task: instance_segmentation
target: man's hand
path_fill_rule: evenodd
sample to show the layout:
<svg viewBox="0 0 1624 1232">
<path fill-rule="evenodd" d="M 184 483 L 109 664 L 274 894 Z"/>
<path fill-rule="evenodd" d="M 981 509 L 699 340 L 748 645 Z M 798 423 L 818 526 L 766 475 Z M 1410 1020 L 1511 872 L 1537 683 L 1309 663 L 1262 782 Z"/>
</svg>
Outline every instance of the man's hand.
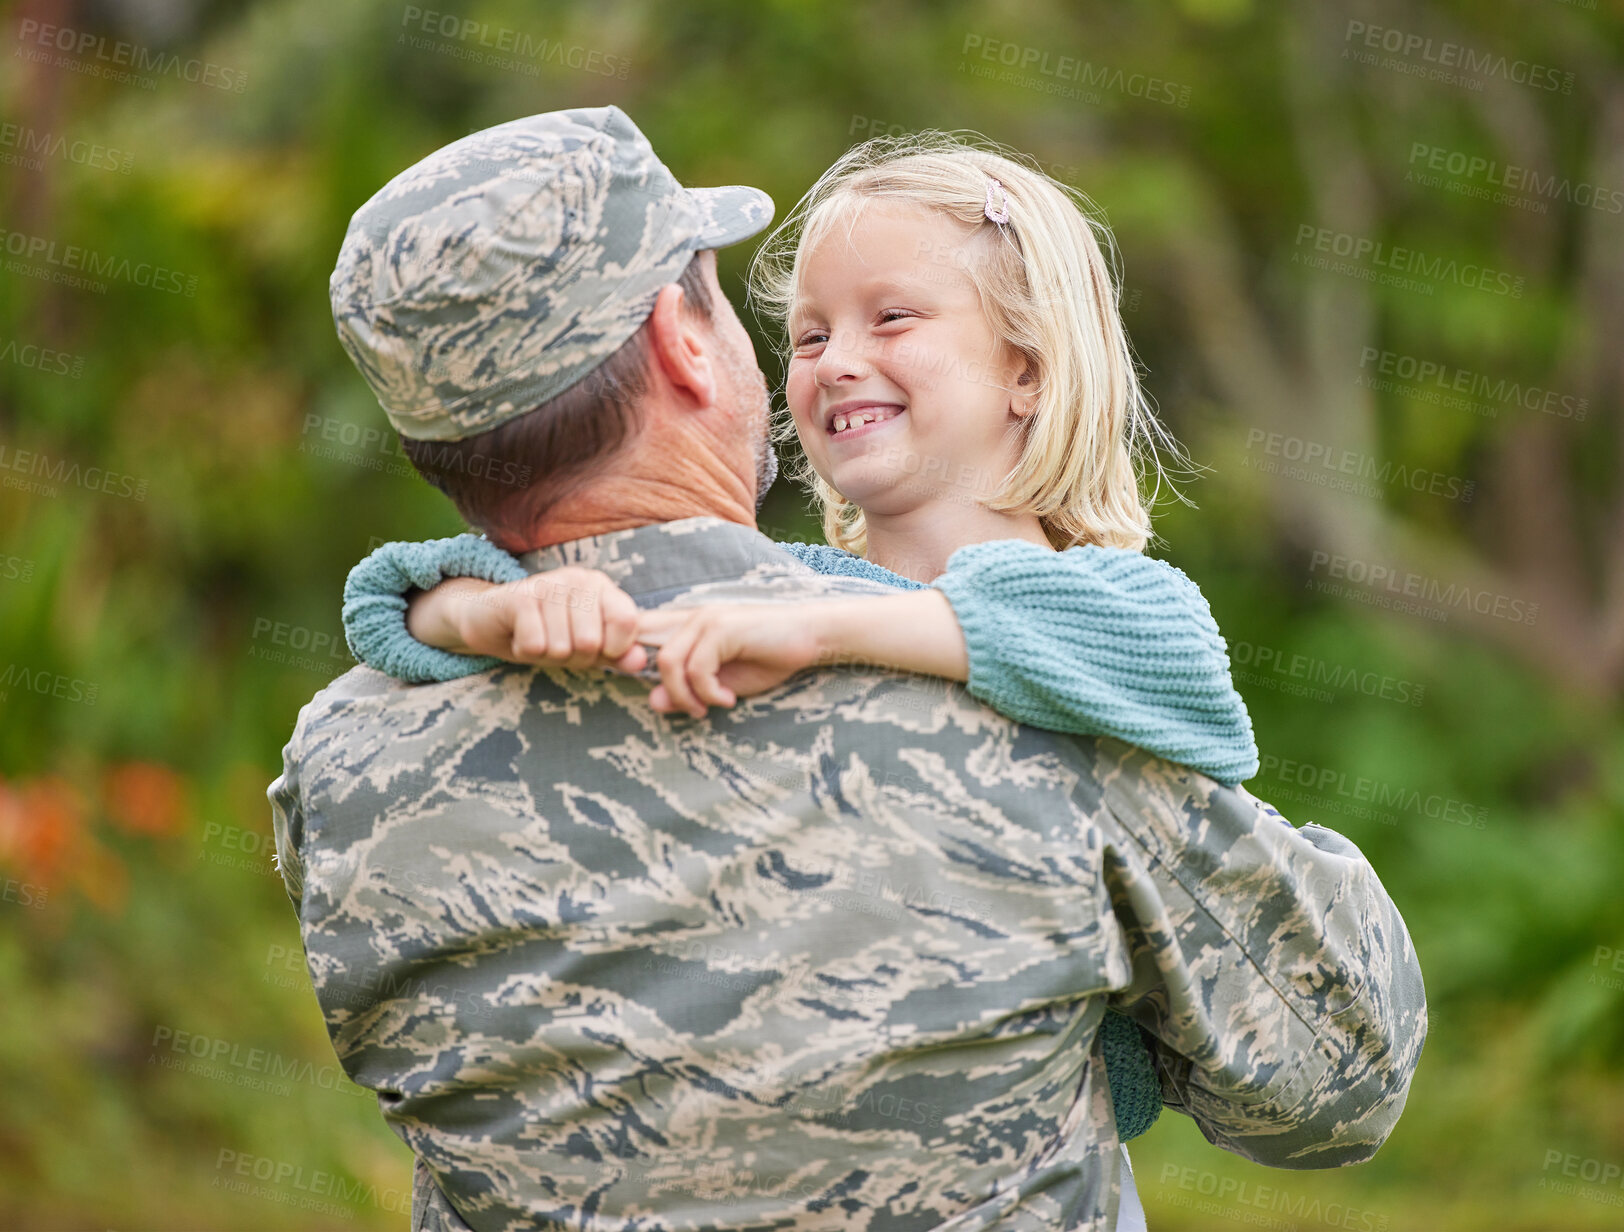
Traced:
<svg viewBox="0 0 1624 1232">
<path fill-rule="evenodd" d="M 574 565 L 538 573 L 516 582 L 495 585 L 474 579 L 452 579 L 413 599 L 408 611 L 408 628 L 417 639 L 454 652 L 494 656 L 515 663 L 576 669 L 599 667 L 626 672 L 640 672 L 647 664 L 647 653 L 635 640 L 640 612 L 632 598 L 600 571 Z"/>
</svg>

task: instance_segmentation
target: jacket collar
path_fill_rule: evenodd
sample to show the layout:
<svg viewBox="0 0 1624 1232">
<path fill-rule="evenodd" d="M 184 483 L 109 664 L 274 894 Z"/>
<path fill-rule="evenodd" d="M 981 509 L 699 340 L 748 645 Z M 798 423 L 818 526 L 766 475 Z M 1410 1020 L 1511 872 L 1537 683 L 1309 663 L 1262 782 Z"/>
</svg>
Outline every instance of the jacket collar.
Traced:
<svg viewBox="0 0 1624 1232">
<path fill-rule="evenodd" d="M 766 566 L 776 566 L 791 572 L 806 572 L 806 567 L 758 530 L 712 516 L 699 516 L 668 522 L 654 523 L 551 545 L 524 553 L 517 558 L 528 572 L 535 573 L 570 565 L 589 567 L 602 571 L 633 597 L 680 590 L 711 582 L 735 579 Z"/>
</svg>

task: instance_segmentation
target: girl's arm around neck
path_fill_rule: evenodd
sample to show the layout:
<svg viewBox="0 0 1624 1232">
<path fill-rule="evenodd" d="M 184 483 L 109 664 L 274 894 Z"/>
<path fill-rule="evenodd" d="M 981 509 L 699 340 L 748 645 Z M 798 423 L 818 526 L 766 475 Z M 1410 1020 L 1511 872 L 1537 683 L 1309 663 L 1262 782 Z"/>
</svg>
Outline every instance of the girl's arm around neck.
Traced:
<svg viewBox="0 0 1624 1232">
<path fill-rule="evenodd" d="M 896 595 L 819 601 L 802 605 L 815 635 L 819 664 L 878 667 L 964 682 L 968 680 L 969 662 L 965 638 L 950 601 L 943 592 L 929 587 Z"/>
</svg>

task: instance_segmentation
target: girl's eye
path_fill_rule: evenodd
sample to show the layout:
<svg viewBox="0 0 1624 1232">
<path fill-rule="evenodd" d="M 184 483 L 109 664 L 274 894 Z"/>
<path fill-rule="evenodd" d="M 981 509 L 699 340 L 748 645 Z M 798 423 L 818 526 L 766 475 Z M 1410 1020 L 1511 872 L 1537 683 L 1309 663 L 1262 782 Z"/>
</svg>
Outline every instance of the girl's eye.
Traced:
<svg viewBox="0 0 1624 1232">
<path fill-rule="evenodd" d="M 827 332 L 819 329 L 810 329 L 800 336 L 795 343 L 796 350 L 825 342 Z"/>
<path fill-rule="evenodd" d="M 899 309 L 887 309 L 881 311 L 877 319 L 877 323 L 882 324 L 914 316 L 915 314 L 907 310 Z"/>
</svg>

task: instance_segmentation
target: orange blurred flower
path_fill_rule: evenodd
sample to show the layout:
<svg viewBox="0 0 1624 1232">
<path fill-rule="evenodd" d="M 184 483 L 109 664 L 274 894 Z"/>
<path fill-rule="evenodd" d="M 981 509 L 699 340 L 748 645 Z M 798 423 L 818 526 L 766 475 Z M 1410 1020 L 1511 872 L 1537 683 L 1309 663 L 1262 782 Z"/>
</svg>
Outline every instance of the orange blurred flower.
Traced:
<svg viewBox="0 0 1624 1232">
<path fill-rule="evenodd" d="M 105 914 L 119 913 L 127 902 L 129 874 L 121 858 L 89 830 L 90 807 L 84 795 L 71 781 L 58 775 L 23 781 L 0 780 L 0 868 L 13 871 L 36 889 L 56 895 L 72 888 Z M 183 832 L 188 823 L 184 780 L 171 769 L 155 763 L 128 762 L 110 768 L 103 777 L 103 802 L 107 816 L 122 831 L 152 837 L 169 837 Z"/>
<path fill-rule="evenodd" d="M 103 785 L 104 802 L 108 816 L 119 828 L 129 833 L 160 837 L 170 837 L 183 833 L 187 826 L 184 783 L 180 775 L 168 767 L 157 763 L 131 761 L 114 766 L 105 773 Z"/>
<path fill-rule="evenodd" d="M 20 869 L 27 877 L 50 884 L 86 837 L 84 829 L 85 809 L 83 796 L 65 779 L 50 777 L 14 785 L 0 781 L 0 861 Z"/>
</svg>

